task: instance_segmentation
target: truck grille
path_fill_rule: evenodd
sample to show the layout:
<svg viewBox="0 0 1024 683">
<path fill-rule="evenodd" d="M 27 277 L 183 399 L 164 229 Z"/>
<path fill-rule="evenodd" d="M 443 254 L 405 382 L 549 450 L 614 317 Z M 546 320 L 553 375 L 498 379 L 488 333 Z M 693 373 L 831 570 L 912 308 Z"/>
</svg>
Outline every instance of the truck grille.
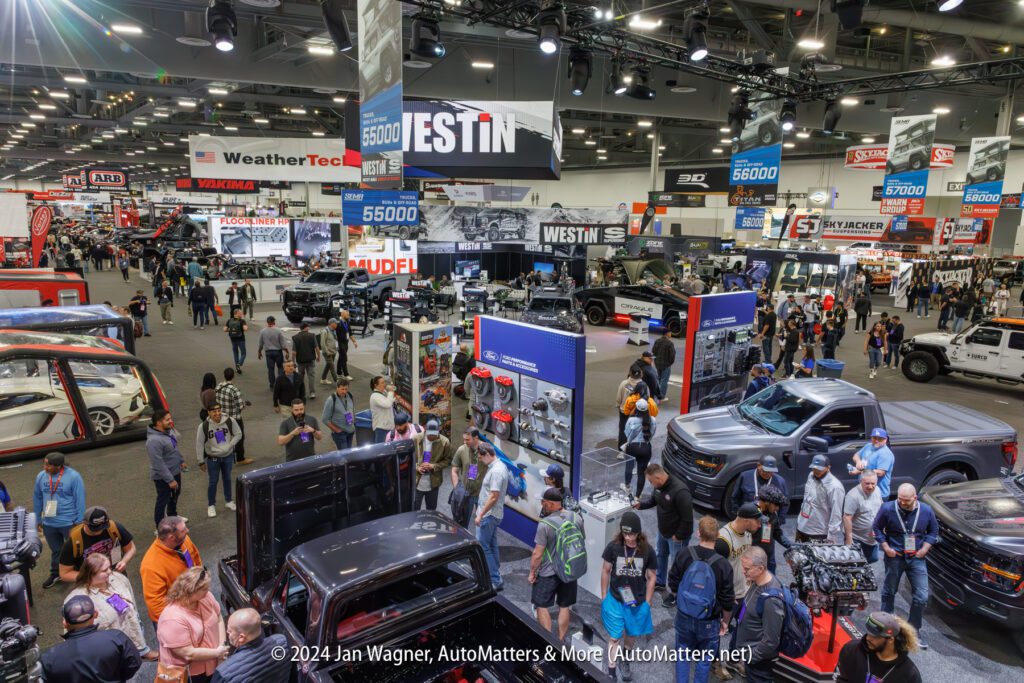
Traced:
<svg viewBox="0 0 1024 683">
<path fill-rule="evenodd" d="M 940 523 L 939 543 L 932 550 L 930 554 L 937 556 L 933 559 L 938 562 L 946 572 L 960 579 L 965 581 L 971 578 L 973 568 L 978 557 L 978 548 L 977 543 L 965 535 Z"/>
<path fill-rule="evenodd" d="M 705 464 L 711 462 L 718 464 L 721 460 L 715 456 L 695 452 L 683 443 L 675 439 L 670 436 L 666 442 L 666 448 L 670 457 L 684 469 L 694 470 L 703 474 L 714 474 L 719 468 Z M 697 464 L 699 459 L 702 464 Z"/>
<path fill-rule="evenodd" d="M 304 303 L 310 301 L 311 297 L 309 292 L 303 291 L 292 291 L 287 293 L 286 298 L 290 301 L 298 303 Z"/>
</svg>

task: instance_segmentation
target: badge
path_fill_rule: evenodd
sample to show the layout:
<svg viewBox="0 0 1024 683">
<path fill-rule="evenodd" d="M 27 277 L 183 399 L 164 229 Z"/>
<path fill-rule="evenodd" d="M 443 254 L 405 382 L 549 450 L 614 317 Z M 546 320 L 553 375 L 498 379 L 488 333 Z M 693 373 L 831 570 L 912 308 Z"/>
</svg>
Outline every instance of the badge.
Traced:
<svg viewBox="0 0 1024 683">
<path fill-rule="evenodd" d="M 431 451 L 428 450 L 424 452 L 423 457 L 423 463 L 430 463 L 431 459 Z"/>
<path fill-rule="evenodd" d="M 310 442 L 311 434 L 305 431 L 300 433 L 300 441 L 304 443 L 306 443 Z"/>
<path fill-rule="evenodd" d="M 43 514 L 44 517 L 55 517 L 58 513 L 58 503 L 55 499 L 51 499 L 46 501 Z"/>
<path fill-rule="evenodd" d="M 347 425 L 351 426 L 353 423 L 353 414 L 350 412 L 346 412 L 345 415 L 345 420 Z"/>
<path fill-rule="evenodd" d="M 636 605 L 637 603 L 636 599 L 630 587 L 628 586 L 624 586 L 619 589 L 620 595 L 624 604 L 631 607 Z"/>
<path fill-rule="evenodd" d="M 917 552 L 916 541 L 916 536 L 913 534 L 904 534 L 904 552 L 909 555 L 915 554 Z"/>
<path fill-rule="evenodd" d="M 470 480 L 474 480 L 477 478 L 478 468 L 478 464 L 473 464 L 469 466 L 467 473 L 467 478 Z"/>
<path fill-rule="evenodd" d="M 226 441 L 226 437 L 223 429 L 219 429 L 214 432 L 215 439 L 218 444 L 222 444 Z"/>
<path fill-rule="evenodd" d="M 772 533 L 772 528 L 770 523 L 767 522 L 762 525 L 761 532 L 761 542 L 766 543 L 770 542 L 771 537 Z"/>
</svg>

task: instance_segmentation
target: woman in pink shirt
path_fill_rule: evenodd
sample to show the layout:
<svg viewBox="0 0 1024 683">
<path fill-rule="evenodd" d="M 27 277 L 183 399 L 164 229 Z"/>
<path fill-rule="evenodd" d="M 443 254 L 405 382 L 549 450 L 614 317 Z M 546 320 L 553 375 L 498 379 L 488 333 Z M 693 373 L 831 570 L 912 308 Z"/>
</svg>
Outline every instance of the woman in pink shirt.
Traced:
<svg viewBox="0 0 1024 683">
<path fill-rule="evenodd" d="M 217 665 L 227 656 L 226 631 L 218 602 L 210 592 L 211 579 L 206 567 L 193 567 L 179 576 L 172 585 L 167 596 L 167 604 L 158 622 L 157 635 L 160 646 L 160 664 L 188 668 L 190 683 L 208 683 Z"/>
</svg>

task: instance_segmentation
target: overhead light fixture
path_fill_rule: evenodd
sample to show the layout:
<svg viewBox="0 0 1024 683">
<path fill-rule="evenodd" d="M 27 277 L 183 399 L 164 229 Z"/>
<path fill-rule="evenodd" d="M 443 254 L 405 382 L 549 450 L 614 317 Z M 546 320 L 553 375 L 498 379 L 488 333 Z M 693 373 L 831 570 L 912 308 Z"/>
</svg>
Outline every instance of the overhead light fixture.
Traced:
<svg viewBox="0 0 1024 683">
<path fill-rule="evenodd" d="M 351 50 L 353 46 L 350 29 L 341 0 L 322 0 L 321 5 L 322 15 L 326 29 L 338 51 L 343 52 Z"/>
<path fill-rule="evenodd" d="M 574 128 L 570 131 L 574 134 L 581 135 L 586 133 L 584 132 L 586 132 L 584 128 Z"/>
<path fill-rule="evenodd" d="M 210 86 L 208 89 L 209 94 L 214 95 L 218 95 L 218 96 L 230 94 L 228 90 L 224 88 L 214 86 Z"/>
<path fill-rule="evenodd" d="M 128 133 L 128 130 L 123 128 L 118 127 L 113 130 L 113 132 L 119 134 L 123 134 Z"/>
<path fill-rule="evenodd" d="M 321 137 L 325 136 L 325 131 L 321 131 L 317 130 L 319 131 L 314 131 L 313 130 L 312 135 L 317 137 Z"/>
<path fill-rule="evenodd" d="M 207 30 L 213 38 L 213 42 L 219 51 L 228 52 L 234 50 L 234 39 L 237 35 L 237 18 L 230 0 L 211 0 L 206 15 Z"/>
<path fill-rule="evenodd" d="M 332 56 L 336 51 L 332 48 L 327 46 L 319 45 L 309 45 L 307 48 L 308 53 L 313 55 L 324 56 Z"/>
<path fill-rule="evenodd" d="M 944 67 L 950 67 L 956 65 L 956 60 L 952 56 L 948 55 L 937 55 L 931 62 L 931 66 Z"/>
<path fill-rule="evenodd" d="M 69 83 L 83 84 L 87 83 L 87 79 L 84 76 L 72 74 L 63 74 L 63 80 Z"/>
<path fill-rule="evenodd" d="M 595 146 L 599 143 L 595 140 L 585 140 L 585 145 L 591 146 Z"/>
<path fill-rule="evenodd" d="M 426 17 L 420 16 L 414 19 L 412 23 L 409 46 L 410 53 L 429 59 L 435 59 L 444 57 L 446 50 L 441 40 L 441 35 L 437 20 Z"/>
<path fill-rule="evenodd" d="M 548 1 L 544 9 L 540 11 L 537 18 L 538 34 L 538 44 L 541 51 L 546 54 L 554 54 L 560 46 L 561 37 L 566 31 L 566 13 L 560 4 Z"/>
<path fill-rule="evenodd" d="M 840 104 L 843 106 L 855 106 L 859 104 L 859 100 L 855 98 L 849 97 L 845 97 L 840 100 Z"/>
<path fill-rule="evenodd" d="M 724 150 L 721 148 L 716 147 L 711 149 L 711 153 L 717 154 L 721 154 Z"/>
<path fill-rule="evenodd" d="M 304 108 L 298 107 L 294 107 L 290 109 L 290 113 L 297 115 L 306 115 L 308 111 Z"/>
<path fill-rule="evenodd" d="M 253 123 L 261 125 L 265 125 L 270 123 L 269 119 L 260 117 L 252 119 Z"/>
<path fill-rule="evenodd" d="M 487 61 L 472 61 L 471 64 L 472 68 L 484 70 L 494 69 L 494 63 Z"/>
<path fill-rule="evenodd" d="M 626 94 L 630 97 L 643 100 L 653 100 L 656 96 L 656 91 L 649 84 L 650 69 L 646 67 L 634 67 L 632 74 L 632 80 L 629 85 Z"/>
<path fill-rule="evenodd" d="M 635 30 L 648 31 L 657 29 L 662 25 L 663 21 L 660 19 L 647 19 L 638 14 L 634 14 L 631 18 L 629 23 L 629 27 Z"/>
<path fill-rule="evenodd" d="M 183 138 L 179 138 L 179 142 L 186 143 L 189 141 L 187 137 L 181 137 Z"/>
<path fill-rule="evenodd" d="M 831 136 L 834 132 L 837 124 L 842 114 L 842 109 L 837 104 L 835 100 L 828 100 L 826 104 L 822 127 L 822 133 L 827 136 Z"/>
<path fill-rule="evenodd" d="M 797 103 L 795 99 L 787 98 L 783 103 L 779 116 L 779 120 L 783 131 L 788 132 L 792 131 L 795 124 Z"/>
<path fill-rule="evenodd" d="M 871 144 L 876 142 L 876 138 L 869 136 L 865 136 L 867 137 L 862 137 L 861 142 L 865 144 Z"/>
<path fill-rule="evenodd" d="M 728 121 L 730 129 L 730 139 L 733 143 L 738 141 L 747 122 L 751 116 L 751 111 L 748 106 L 749 102 L 749 92 L 741 90 L 733 96 L 728 113 Z"/>
<path fill-rule="evenodd" d="M 125 34 L 139 35 L 143 33 L 143 29 L 137 25 L 127 24 L 112 24 L 110 28 L 116 33 Z"/>
<path fill-rule="evenodd" d="M 706 5 L 696 9 L 687 16 L 684 22 L 683 31 L 685 41 L 687 45 L 690 60 L 695 62 L 704 60 L 708 54 L 706 35 L 710 13 Z"/>
<path fill-rule="evenodd" d="M 820 50 L 825 47 L 825 43 L 815 38 L 804 38 L 797 43 L 797 47 L 808 50 Z"/>
<path fill-rule="evenodd" d="M 615 95 L 620 96 L 626 93 L 628 85 L 623 74 L 621 64 L 613 63 L 610 71 L 608 91 Z"/>
<path fill-rule="evenodd" d="M 192 108 L 196 106 L 196 102 L 191 100 L 178 100 L 177 105 L 184 108 Z"/>
<path fill-rule="evenodd" d="M 162 145 L 166 147 L 172 147 L 176 144 L 172 141 L 162 141 Z"/>
<path fill-rule="evenodd" d="M 62 99 L 69 99 L 71 95 L 67 92 L 63 91 L 50 91 L 49 94 L 51 98 Z"/>
<path fill-rule="evenodd" d="M 811 133 L 805 130 L 803 130 L 796 133 L 796 137 L 800 139 L 806 139 L 811 137 Z"/>
<path fill-rule="evenodd" d="M 659 145 L 659 151 L 663 151 L 666 150 L 666 146 L 664 145 Z"/>
<path fill-rule="evenodd" d="M 43 114 L 37 113 L 30 113 L 28 118 L 35 120 L 43 120 L 47 117 Z"/>
<path fill-rule="evenodd" d="M 654 137 L 655 137 L 653 133 L 648 133 L 646 136 L 647 139 L 654 139 Z"/>
<path fill-rule="evenodd" d="M 591 77 L 592 71 L 592 60 L 591 53 L 587 50 L 575 46 L 571 51 L 568 63 L 568 76 L 570 83 L 570 91 L 573 96 L 581 96 L 585 91 Z"/>
<path fill-rule="evenodd" d="M 938 4 L 938 10 L 941 12 L 947 12 L 957 8 L 963 3 L 963 0 L 940 0 Z"/>
<path fill-rule="evenodd" d="M 347 97 L 345 96 L 334 96 L 332 99 L 333 102 L 339 104 L 343 104 L 347 101 Z"/>
<path fill-rule="evenodd" d="M 151 151 L 156 151 L 158 148 L 155 146 L 146 146 L 146 150 Z"/>
<path fill-rule="evenodd" d="M 25 122 L 20 124 L 19 125 L 24 128 L 29 128 L 29 129 L 38 127 L 37 126 L 37 124 L 29 122 Z"/>
<path fill-rule="evenodd" d="M 37 105 L 39 109 L 46 110 L 56 110 L 57 106 L 53 104 L 47 103 L 40 103 Z"/>
<path fill-rule="evenodd" d="M 14 133 L 10 133 L 9 136 L 14 139 L 24 139 L 25 136 L 21 134 Z"/>
<path fill-rule="evenodd" d="M 641 128 L 649 128 L 653 126 L 653 122 L 650 120 L 643 119 L 637 121 L 637 126 Z"/>
<path fill-rule="evenodd" d="M 720 144 L 724 144 L 727 145 L 731 143 L 732 142 L 731 138 L 721 138 L 719 141 Z"/>
<path fill-rule="evenodd" d="M 239 129 L 235 126 L 224 126 L 224 130 L 233 132 L 238 130 Z"/>
<path fill-rule="evenodd" d="M 170 114 L 166 112 L 155 112 L 154 111 L 153 116 L 157 118 L 169 118 Z"/>
<path fill-rule="evenodd" d="M 727 133 L 731 130 L 729 126 L 724 126 L 719 128 L 719 131 L 723 133 Z"/>
<path fill-rule="evenodd" d="M 607 160 L 608 157 L 604 155 L 600 155 L 596 158 L 599 160 Z"/>
<path fill-rule="evenodd" d="M 796 143 L 792 142 L 787 142 L 783 143 L 783 145 L 784 149 L 785 148 L 791 149 L 796 147 Z"/>
<path fill-rule="evenodd" d="M 932 113 L 938 115 L 942 115 L 949 114 L 951 110 L 947 107 L 943 106 L 940 106 L 933 108 Z"/>
</svg>

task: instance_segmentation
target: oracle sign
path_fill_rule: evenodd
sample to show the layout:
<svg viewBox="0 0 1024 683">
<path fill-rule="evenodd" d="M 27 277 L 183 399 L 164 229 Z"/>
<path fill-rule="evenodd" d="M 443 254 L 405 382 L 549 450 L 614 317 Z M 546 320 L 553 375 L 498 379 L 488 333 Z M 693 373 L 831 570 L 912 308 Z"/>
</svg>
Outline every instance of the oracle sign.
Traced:
<svg viewBox="0 0 1024 683">
<path fill-rule="evenodd" d="M 885 170 L 888 154 L 888 149 L 887 145 L 872 144 L 847 147 L 844 168 L 852 170 Z M 953 145 L 934 143 L 932 147 L 930 169 L 947 169 L 952 168 L 953 164 L 955 149 Z"/>
</svg>

